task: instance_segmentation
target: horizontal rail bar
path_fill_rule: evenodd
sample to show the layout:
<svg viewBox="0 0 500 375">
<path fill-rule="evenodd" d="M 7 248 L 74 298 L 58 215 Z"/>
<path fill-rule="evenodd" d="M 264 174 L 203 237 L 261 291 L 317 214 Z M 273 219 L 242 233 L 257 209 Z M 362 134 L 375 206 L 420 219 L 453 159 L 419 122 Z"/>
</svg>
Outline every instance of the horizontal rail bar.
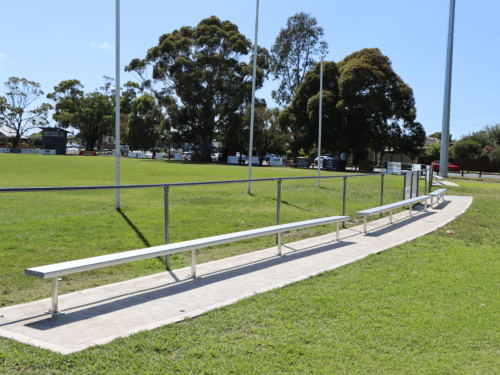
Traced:
<svg viewBox="0 0 500 375">
<path fill-rule="evenodd" d="M 92 186 L 77 186 L 55 187 L 29 187 L 7 188 L 0 188 L 0 193 L 25 192 L 63 191 L 70 190 L 74 191 L 79 190 L 105 190 L 126 189 L 149 188 L 162 188 L 166 186 L 172 187 L 179 186 L 193 186 L 210 185 L 223 184 L 257 182 L 283 180 L 296 180 L 317 179 L 319 176 L 307 176 L 303 177 L 287 177 L 275 178 L 235 180 L 197 182 L 175 183 L 147 184 L 137 185 L 114 185 Z M 324 176 L 320 176 L 321 179 L 350 177 L 362 177 L 386 175 L 386 174 L 391 175 L 391 173 L 366 173 L 368 174 L 344 175 Z M 404 174 L 412 171 L 406 171 L 400 173 Z"/>
</svg>

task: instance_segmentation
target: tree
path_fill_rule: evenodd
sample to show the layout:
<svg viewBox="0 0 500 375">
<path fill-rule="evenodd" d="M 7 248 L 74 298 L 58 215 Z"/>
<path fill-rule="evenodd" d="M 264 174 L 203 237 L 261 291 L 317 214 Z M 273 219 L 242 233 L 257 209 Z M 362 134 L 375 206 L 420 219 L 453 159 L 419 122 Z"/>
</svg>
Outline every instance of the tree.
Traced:
<svg viewBox="0 0 500 375">
<path fill-rule="evenodd" d="M 77 80 L 72 80 L 62 81 L 58 86 L 54 87 L 54 92 L 46 96 L 56 102 L 55 111 L 53 118 L 64 128 L 72 127 L 79 130 L 82 138 L 86 140 L 86 150 L 93 150 L 95 142 L 102 139 L 103 136 L 112 131 L 115 121 L 114 92 L 110 89 L 111 83 L 109 78 L 101 89 L 101 92 L 97 91 L 85 94 L 82 90 L 84 86 Z"/>
<path fill-rule="evenodd" d="M 244 35 L 240 33 L 237 26 L 229 21 L 221 22 L 216 16 L 202 20 L 195 28 L 187 26 L 160 37 L 158 45 L 149 49 L 145 59 L 133 59 L 124 70 L 136 72 L 142 81 L 141 87 L 153 93 L 159 104 L 166 109 L 170 126 L 177 131 L 177 140 L 201 146 L 201 160 L 210 160 L 210 148 L 215 132 L 225 127 L 235 112 L 245 107 L 251 100 L 253 65 L 241 61 L 243 57 L 249 54 L 251 43 Z M 268 51 L 259 47 L 256 89 L 261 88 L 268 69 Z M 148 68 L 152 69 L 152 77 L 148 78 Z"/>
<path fill-rule="evenodd" d="M 33 128 L 38 128 L 49 124 L 48 117 L 48 111 L 52 108 L 50 104 L 44 103 L 33 109 L 27 109 L 41 96 L 45 94 L 40 88 L 40 84 L 23 78 L 11 77 L 5 84 L 7 89 L 6 93 L 6 97 L 0 97 L 0 124 L 16 132 L 12 147 L 16 148 L 21 137 Z"/>
<path fill-rule="evenodd" d="M 436 160 L 440 159 L 441 145 L 440 141 L 429 145 L 425 151 L 425 155 L 431 156 L 435 158 Z"/>
<path fill-rule="evenodd" d="M 450 148 L 450 153 L 453 158 L 463 158 L 474 159 L 480 157 L 482 153 L 482 147 L 480 143 L 470 139 L 466 139 L 458 142 Z"/>
<path fill-rule="evenodd" d="M 469 140 L 474 141 L 480 144 L 482 148 L 483 148 L 493 143 L 491 138 L 490 137 L 490 136 L 486 130 L 481 130 L 476 132 L 475 132 L 465 135 L 461 137 L 460 141 Z"/>
<path fill-rule="evenodd" d="M 416 115 L 415 102 L 411 88 L 392 70 L 390 60 L 376 49 L 366 49 L 353 53 L 337 64 L 330 62 L 324 62 L 323 85 L 322 141 L 325 147 L 337 152 L 353 153 L 363 152 L 368 148 L 377 152 L 383 152 L 385 148 L 392 147 L 394 151 L 415 154 L 418 147 L 424 144 L 425 133 L 421 124 L 415 121 Z M 296 150 L 301 148 L 310 149 L 318 139 L 320 63 L 306 74 L 304 81 L 297 89 L 291 104 L 280 115 L 280 125 L 296 135 L 291 149 Z"/>
<path fill-rule="evenodd" d="M 255 107 L 253 149 L 257 154 L 262 155 L 269 153 L 284 154 L 288 148 L 291 138 L 288 132 L 283 131 L 278 124 L 279 108 L 267 109 L 264 104 L 261 103 Z M 249 133 L 251 117 L 251 107 L 247 106 L 243 112 L 235 113 L 224 133 L 223 142 L 225 146 L 235 151 L 246 152 L 249 148 Z"/>
<path fill-rule="evenodd" d="M 133 100 L 131 106 L 131 111 L 128 123 L 128 133 L 127 135 L 128 141 L 132 149 L 141 149 L 146 150 L 154 147 L 159 136 L 160 130 L 163 125 L 164 117 L 156 103 L 154 97 L 148 94 L 144 94 L 141 96 Z"/>
<path fill-rule="evenodd" d="M 319 58 L 326 55 L 328 47 L 327 42 L 321 39 L 324 34 L 323 28 L 317 25 L 317 20 L 309 14 L 301 12 L 291 17 L 287 20 L 287 27 L 281 30 L 271 49 L 271 71 L 276 79 L 280 79 L 280 84 L 277 91 L 272 91 L 272 96 L 278 105 L 290 105 L 296 89 L 303 81 L 306 73 L 315 66 L 316 62 L 314 58 Z"/>
</svg>

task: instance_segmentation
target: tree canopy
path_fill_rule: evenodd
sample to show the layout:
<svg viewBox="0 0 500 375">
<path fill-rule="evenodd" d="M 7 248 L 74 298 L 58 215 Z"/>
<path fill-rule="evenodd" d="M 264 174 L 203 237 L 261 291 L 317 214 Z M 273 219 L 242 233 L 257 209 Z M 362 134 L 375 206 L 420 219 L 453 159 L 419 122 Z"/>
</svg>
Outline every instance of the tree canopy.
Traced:
<svg viewBox="0 0 500 375">
<path fill-rule="evenodd" d="M 278 90 L 272 92 L 272 98 L 280 105 L 290 105 L 296 89 L 303 81 L 306 73 L 313 68 L 316 63 L 315 58 L 319 58 L 326 55 L 328 47 L 327 42 L 321 39 L 324 34 L 323 28 L 317 25 L 317 20 L 309 14 L 301 12 L 291 17 L 287 20 L 287 27 L 280 30 L 280 32 L 271 49 L 271 70 L 275 78 L 280 80 L 280 84 Z"/>
<path fill-rule="evenodd" d="M 450 149 L 450 153 L 453 158 L 467 158 L 472 159 L 480 157 L 482 153 L 482 147 L 480 143 L 476 141 L 469 139 L 465 139 L 460 141 L 453 145 Z"/>
<path fill-rule="evenodd" d="M 184 142 L 200 145 L 202 151 L 201 160 L 210 160 L 210 146 L 216 130 L 220 130 L 231 120 L 231 116 L 251 101 L 252 77 L 253 65 L 245 63 L 242 58 L 250 53 L 251 43 L 244 35 L 240 33 L 237 26 L 229 21 L 220 21 L 217 17 L 213 16 L 203 20 L 195 27 L 186 26 L 160 37 L 158 45 L 149 49 L 144 59 L 133 59 L 124 70 L 136 72 L 141 80 L 141 87 L 153 93 L 160 104 L 166 109 L 171 127 L 177 130 L 176 135 Z M 260 89 L 268 70 L 268 51 L 259 47 L 258 55 L 256 89 Z"/>
<path fill-rule="evenodd" d="M 146 150 L 154 147 L 159 136 L 160 131 L 164 124 L 164 117 L 160 109 L 157 105 L 153 96 L 149 94 L 143 94 L 143 95 L 133 100 L 131 104 L 131 110 L 128 122 L 128 131 L 127 136 L 129 144 L 132 149 L 141 149 Z"/>
<path fill-rule="evenodd" d="M 391 147 L 397 152 L 406 152 L 415 154 L 418 147 L 424 143 L 425 133 L 421 124 L 416 121 L 416 109 L 412 90 L 392 69 L 390 60 L 376 48 L 361 50 L 348 56 L 339 63 L 324 62 L 323 87 L 322 139 L 326 148 L 336 152 L 360 152 L 368 148 L 382 153 L 386 147 Z M 318 137 L 320 64 L 318 64 L 306 74 L 304 81 L 297 89 L 291 104 L 280 114 L 280 125 L 295 134 L 292 150 L 311 148 Z"/>
<path fill-rule="evenodd" d="M 38 98 L 44 94 L 39 83 L 22 78 L 11 77 L 5 83 L 6 89 L 6 97 L 0 96 L 0 124 L 16 132 L 12 147 L 16 148 L 20 139 L 25 133 L 31 129 L 41 127 L 49 124 L 48 117 L 48 111 L 52 108 L 50 104 L 44 103 L 33 109 L 29 109 Z"/>
<path fill-rule="evenodd" d="M 79 130 L 82 138 L 86 140 L 86 150 L 92 150 L 96 141 L 100 140 L 103 136 L 112 131 L 115 121 L 114 93 L 109 89 L 111 84 L 108 78 L 105 84 L 100 90 L 85 94 L 82 90 L 84 86 L 77 80 L 72 80 L 62 81 L 59 85 L 54 87 L 54 92 L 46 96 L 56 102 L 55 111 L 53 118 L 64 128 L 72 127 Z"/>
</svg>

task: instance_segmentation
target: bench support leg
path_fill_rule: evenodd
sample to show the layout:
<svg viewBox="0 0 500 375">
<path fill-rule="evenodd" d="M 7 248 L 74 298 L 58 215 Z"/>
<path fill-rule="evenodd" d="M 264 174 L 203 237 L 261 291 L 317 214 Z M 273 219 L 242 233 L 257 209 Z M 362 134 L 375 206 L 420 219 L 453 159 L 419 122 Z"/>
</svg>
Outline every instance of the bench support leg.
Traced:
<svg viewBox="0 0 500 375">
<path fill-rule="evenodd" d="M 412 214 L 412 206 L 410 203 L 409 208 L 409 215 L 411 218 Z"/>
<path fill-rule="evenodd" d="M 194 249 L 190 252 L 192 252 L 191 269 L 191 273 L 190 277 L 192 278 L 196 278 L 196 250 Z"/>
<path fill-rule="evenodd" d="M 336 240 L 339 241 L 339 222 L 337 222 L 336 225 Z"/>
<path fill-rule="evenodd" d="M 55 277 L 51 279 L 52 283 L 52 309 L 47 312 L 48 313 L 52 314 L 52 316 L 57 316 L 62 315 L 65 313 L 61 313 L 58 309 L 58 279 L 59 278 Z"/>
<path fill-rule="evenodd" d="M 367 230 L 367 215 L 364 216 L 363 232 L 366 234 Z"/>
<path fill-rule="evenodd" d="M 391 209 L 390 211 L 390 224 L 394 223 L 393 222 L 393 220 L 392 213 L 393 213 Z"/>
<path fill-rule="evenodd" d="M 425 199 L 424 204 L 424 211 L 427 212 L 427 199 Z"/>
<path fill-rule="evenodd" d="M 277 249 L 278 253 L 277 254 L 278 256 L 282 256 L 281 239 L 281 233 L 280 231 L 277 235 Z"/>
</svg>

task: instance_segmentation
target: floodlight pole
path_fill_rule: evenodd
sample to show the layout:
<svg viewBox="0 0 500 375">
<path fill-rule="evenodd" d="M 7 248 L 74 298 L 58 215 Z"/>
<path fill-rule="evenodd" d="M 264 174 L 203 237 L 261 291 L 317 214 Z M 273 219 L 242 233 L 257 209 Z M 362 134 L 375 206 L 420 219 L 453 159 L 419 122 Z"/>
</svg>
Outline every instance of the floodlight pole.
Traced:
<svg viewBox="0 0 500 375">
<path fill-rule="evenodd" d="M 116 69 L 115 102 L 115 134 L 116 172 L 116 179 L 115 184 L 117 187 L 120 183 L 120 114 L 120 45 L 120 17 L 119 0 L 116 0 Z M 120 209 L 120 190 L 116 188 L 116 209 Z"/>
<path fill-rule="evenodd" d="M 452 68 L 453 46 L 454 26 L 455 0 L 450 0 L 449 22 L 447 50 L 447 57 L 445 81 L 445 87 L 443 111 L 441 141 L 441 149 L 439 175 L 442 177 L 448 177 L 448 163 L 450 123 L 449 125 L 450 113 L 451 90 Z"/>
<path fill-rule="evenodd" d="M 251 173 L 252 159 L 253 137 L 254 117 L 255 95 L 256 77 L 257 55 L 257 48 L 258 26 L 259 4 L 259 0 L 256 0 L 256 11 L 255 34 L 254 50 L 253 63 L 253 72 L 252 89 L 251 112 L 250 134 L 249 145 L 249 150 L 248 161 L 249 165 L 248 174 L 248 194 L 252 193 L 251 192 Z"/>
<path fill-rule="evenodd" d="M 320 187 L 320 166 L 321 162 L 320 158 L 321 152 L 321 142 L 322 120 L 322 98 L 323 76 L 323 56 L 321 57 L 320 78 L 320 88 L 319 109 L 319 126 L 318 147 L 318 177 L 317 186 Z"/>
</svg>

